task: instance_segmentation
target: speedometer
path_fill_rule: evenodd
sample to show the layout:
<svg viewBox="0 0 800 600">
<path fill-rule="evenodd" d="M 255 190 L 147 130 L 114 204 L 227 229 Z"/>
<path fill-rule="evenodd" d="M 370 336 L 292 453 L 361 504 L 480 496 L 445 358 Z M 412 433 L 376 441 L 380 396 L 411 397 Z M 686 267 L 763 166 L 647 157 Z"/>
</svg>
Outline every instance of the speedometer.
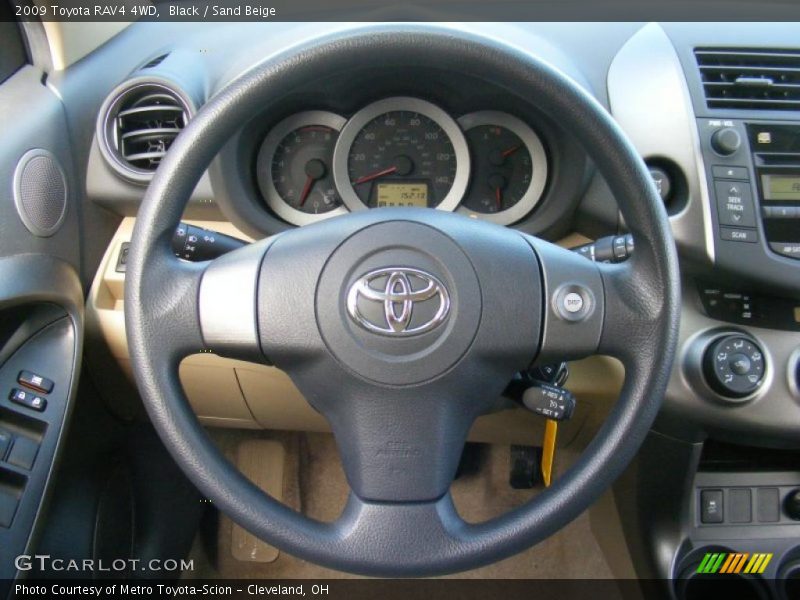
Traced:
<svg viewBox="0 0 800 600">
<path fill-rule="evenodd" d="M 375 102 L 355 114 L 342 129 L 334 154 L 333 167 L 334 179 L 345 205 L 352 210 L 379 207 L 427 207 L 453 211 L 458 204 L 466 189 L 469 178 L 469 153 L 464 135 L 454 120 L 441 109 L 431 103 L 415 98 L 396 97 Z"/>
</svg>

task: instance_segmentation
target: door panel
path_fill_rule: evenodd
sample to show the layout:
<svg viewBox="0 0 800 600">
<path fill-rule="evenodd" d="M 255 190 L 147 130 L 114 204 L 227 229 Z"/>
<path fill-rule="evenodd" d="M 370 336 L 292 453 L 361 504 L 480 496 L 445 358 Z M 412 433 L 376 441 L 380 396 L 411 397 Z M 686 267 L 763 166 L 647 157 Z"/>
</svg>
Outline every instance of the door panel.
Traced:
<svg viewBox="0 0 800 600">
<path fill-rule="evenodd" d="M 62 102 L 47 85 L 43 71 L 32 65 L 24 65 L 0 83 L 0 295 L 0 599 L 8 594 L 9 583 L 16 575 L 15 558 L 28 552 L 32 546 L 38 516 L 42 513 L 75 394 L 82 351 L 84 295 L 78 273 L 81 262 L 79 192 L 77 188 L 69 134 Z"/>
</svg>

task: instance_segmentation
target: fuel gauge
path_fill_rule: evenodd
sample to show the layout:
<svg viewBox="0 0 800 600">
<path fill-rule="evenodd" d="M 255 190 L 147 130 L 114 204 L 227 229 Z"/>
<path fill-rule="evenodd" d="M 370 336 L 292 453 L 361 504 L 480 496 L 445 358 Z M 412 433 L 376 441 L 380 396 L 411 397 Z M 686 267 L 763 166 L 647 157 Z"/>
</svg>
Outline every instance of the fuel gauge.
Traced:
<svg viewBox="0 0 800 600">
<path fill-rule="evenodd" d="M 506 113 L 491 111 L 482 111 L 463 116 L 458 121 L 464 131 L 470 149 L 472 170 L 470 186 L 458 210 L 462 213 L 504 225 L 516 222 L 533 210 L 543 194 L 547 178 L 547 159 L 542 143 L 534 131 L 522 121 Z"/>
</svg>

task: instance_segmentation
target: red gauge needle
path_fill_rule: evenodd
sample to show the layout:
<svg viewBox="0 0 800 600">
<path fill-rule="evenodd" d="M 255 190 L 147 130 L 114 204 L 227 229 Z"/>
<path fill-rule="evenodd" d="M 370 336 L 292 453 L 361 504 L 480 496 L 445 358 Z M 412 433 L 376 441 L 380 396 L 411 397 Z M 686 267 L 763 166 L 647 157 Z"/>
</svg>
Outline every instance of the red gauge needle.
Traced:
<svg viewBox="0 0 800 600">
<path fill-rule="evenodd" d="M 398 170 L 398 166 L 393 166 L 374 173 L 362 176 L 353 182 L 353 185 L 359 185 L 378 178 L 394 173 Z"/>
<path fill-rule="evenodd" d="M 516 146 L 510 148 L 502 152 L 502 155 L 504 158 L 509 156 L 515 152 L 521 147 L 520 145 L 516 145 Z"/>
<path fill-rule="evenodd" d="M 299 206 L 302 207 L 310 194 L 311 191 L 316 180 L 317 179 L 309 175 L 307 178 L 302 191 L 300 199 Z"/>
<path fill-rule="evenodd" d="M 495 194 L 497 205 L 498 210 L 500 210 L 502 205 L 502 192 L 500 187 L 496 187 L 495 190 Z"/>
</svg>

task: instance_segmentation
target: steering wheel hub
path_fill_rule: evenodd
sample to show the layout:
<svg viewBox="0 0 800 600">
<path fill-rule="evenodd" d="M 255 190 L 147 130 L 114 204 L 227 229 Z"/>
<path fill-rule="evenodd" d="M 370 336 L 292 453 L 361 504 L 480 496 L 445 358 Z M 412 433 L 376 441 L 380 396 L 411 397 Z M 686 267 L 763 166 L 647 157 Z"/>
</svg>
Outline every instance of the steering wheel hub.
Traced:
<svg viewBox="0 0 800 600">
<path fill-rule="evenodd" d="M 386 385 L 414 385 L 433 378 L 450 369 L 466 352 L 474 340 L 481 318 L 482 306 L 481 287 L 475 269 L 462 248 L 442 231 L 417 221 L 396 220 L 396 209 L 386 209 L 388 220 L 363 228 L 336 249 L 322 272 L 316 292 L 318 326 L 327 348 L 345 366 L 366 379 Z"/>
</svg>

